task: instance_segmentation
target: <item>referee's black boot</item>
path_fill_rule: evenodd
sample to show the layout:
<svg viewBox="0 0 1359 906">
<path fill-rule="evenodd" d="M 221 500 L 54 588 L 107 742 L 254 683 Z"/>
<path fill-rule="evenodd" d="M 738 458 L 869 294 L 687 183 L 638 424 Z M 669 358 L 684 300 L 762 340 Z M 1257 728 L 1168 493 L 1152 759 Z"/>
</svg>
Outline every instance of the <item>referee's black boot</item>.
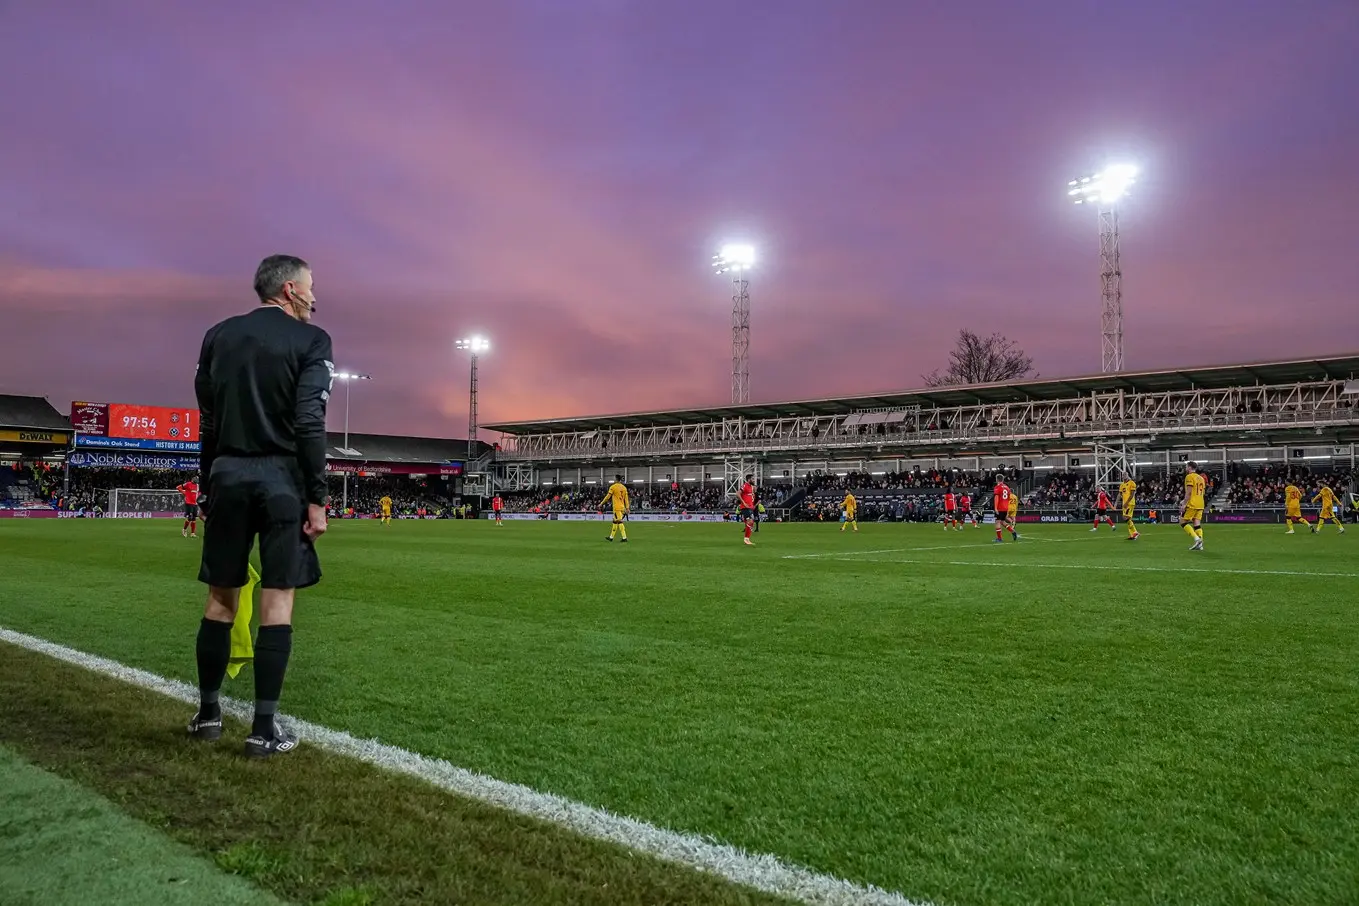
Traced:
<svg viewBox="0 0 1359 906">
<path fill-rule="evenodd" d="M 220 713 L 212 718 L 203 718 L 201 711 L 192 718 L 187 727 L 188 735 L 196 739 L 207 741 L 215 741 L 219 739 L 222 733 L 222 719 Z"/>
<path fill-rule="evenodd" d="M 245 754 L 248 758 L 263 759 L 288 753 L 296 749 L 299 740 L 297 736 L 287 732 L 275 722 L 272 735 L 268 737 L 252 733 L 245 741 Z"/>
</svg>

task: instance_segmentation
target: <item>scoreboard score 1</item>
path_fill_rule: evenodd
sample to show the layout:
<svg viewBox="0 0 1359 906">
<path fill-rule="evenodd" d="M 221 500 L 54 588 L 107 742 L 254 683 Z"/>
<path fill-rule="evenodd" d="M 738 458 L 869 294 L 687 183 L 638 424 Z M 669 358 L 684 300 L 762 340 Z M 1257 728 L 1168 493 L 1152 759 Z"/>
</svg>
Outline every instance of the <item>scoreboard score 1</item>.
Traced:
<svg viewBox="0 0 1359 906">
<path fill-rule="evenodd" d="M 119 404 L 108 404 L 107 436 L 114 438 L 197 442 L 199 438 L 199 413 L 197 409 L 189 409 Z"/>
</svg>

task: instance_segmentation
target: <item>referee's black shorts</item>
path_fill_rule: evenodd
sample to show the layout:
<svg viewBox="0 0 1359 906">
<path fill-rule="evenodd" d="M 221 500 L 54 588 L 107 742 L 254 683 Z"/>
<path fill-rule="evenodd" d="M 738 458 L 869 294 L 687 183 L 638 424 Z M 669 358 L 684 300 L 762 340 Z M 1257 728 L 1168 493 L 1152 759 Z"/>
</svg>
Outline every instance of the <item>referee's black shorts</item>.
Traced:
<svg viewBox="0 0 1359 906">
<path fill-rule="evenodd" d="M 260 540 L 261 587 L 276 589 L 306 588 L 316 584 L 322 575 L 313 543 L 303 532 L 307 509 L 299 466 L 291 457 L 244 458 L 224 456 L 215 460 L 207 484 L 210 518 L 206 520 L 199 580 L 215 587 L 238 588 L 247 583 L 249 556 L 257 534 Z"/>
</svg>

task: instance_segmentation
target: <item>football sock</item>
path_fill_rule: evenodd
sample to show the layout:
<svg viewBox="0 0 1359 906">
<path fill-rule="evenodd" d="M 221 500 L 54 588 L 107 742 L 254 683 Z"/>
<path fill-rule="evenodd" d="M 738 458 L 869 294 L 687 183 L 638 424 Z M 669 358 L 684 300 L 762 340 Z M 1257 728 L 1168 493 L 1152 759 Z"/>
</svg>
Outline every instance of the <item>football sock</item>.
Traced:
<svg viewBox="0 0 1359 906">
<path fill-rule="evenodd" d="M 752 529 L 750 522 L 746 521 L 744 529 L 744 537 L 748 540 L 751 536 Z"/>
<path fill-rule="evenodd" d="M 1195 536 L 1197 540 L 1202 541 L 1203 537 L 1203 533 L 1201 527 L 1195 527 L 1194 532 Z"/>
<path fill-rule="evenodd" d="M 292 636 L 291 624 L 263 626 L 259 628 L 255 645 L 254 665 L 256 702 L 252 734 L 273 738 L 274 720 L 291 650 Z"/>
<path fill-rule="evenodd" d="M 1197 540 L 1198 536 L 1190 523 L 1182 523 L 1182 528 L 1191 538 L 1191 540 Z"/>
<path fill-rule="evenodd" d="M 996 536 L 997 540 L 1003 540 L 1002 530 L 1002 526 L 998 524 L 996 528 Z"/>
<path fill-rule="evenodd" d="M 220 715 L 218 696 L 227 668 L 230 655 L 230 635 L 233 623 L 229 621 L 216 621 L 203 617 L 197 637 L 196 652 L 201 703 L 200 716 L 212 720 Z"/>
<path fill-rule="evenodd" d="M 618 529 L 623 540 L 627 540 L 626 527 L 621 523 L 618 524 Z"/>
</svg>

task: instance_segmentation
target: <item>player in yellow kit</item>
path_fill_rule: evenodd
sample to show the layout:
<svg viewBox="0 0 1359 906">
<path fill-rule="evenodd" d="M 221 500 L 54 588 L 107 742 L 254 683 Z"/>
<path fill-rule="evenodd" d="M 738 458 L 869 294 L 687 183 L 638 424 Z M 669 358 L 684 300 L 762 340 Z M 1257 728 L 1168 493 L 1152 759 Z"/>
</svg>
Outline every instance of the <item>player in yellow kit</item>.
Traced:
<svg viewBox="0 0 1359 906">
<path fill-rule="evenodd" d="M 379 500 L 381 515 L 381 524 L 388 525 L 391 523 L 392 513 L 392 499 L 388 496 L 384 496 Z"/>
<path fill-rule="evenodd" d="M 1204 546 L 1201 524 L 1204 517 L 1206 480 L 1197 470 L 1197 463 L 1188 462 L 1184 488 L 1184 505 L 1180 520 L 1181 527 L 1194 539 L 1190 550 L 1202 551 Z"/>
<path fill-rule="evenodd" d="M 1295 534 L 1293 523 L 1297 521 L 1308 527 L 1314 532 L 1316 531 L 1301 513 L 1302 490 L 1290 481 L 1285 489 L 1285 518 L 1288 529 L 1286 534 Z"/>
<path fill-rule="evenodd" d="M 840 531 L 843 533 L 846 527 L 852 525 L 853 531 L 857 533 L 858 529 L 856 516 L 857 502 L 852 493 L 847 491 L 845 498 L 841 505 L 843 512 L 842 523 Z"/>
<path fill-rule="evenodd" d="M 1007 510 L 1006 521 L 1010 527 L 1016 539 L 1020 538 L 1015 531 L 1017 524 L 1017 517 L 1019 506 L 1019 496 L 1015 493 L 1011 493 L 1009 499 Z"/>
<path fill-rule="evenodd" d="M 613 518 L 610 534 L 606 540 L 612 542 L 617 534 L 621 534 L 621 542 L 628 542 L 624 521 L 630 509 L 630 497 L 622 475 L 616 475 L 614 481 L 609 487 L 601 503 L 601 507 L 607 504 L 611 505 Z"/>
<path fill-rule="evenodd" d="M 1125 474 L 1119 488 L 1122 506 L 1122 515 L 1127 525 L 1129 540 L 1135 540 L 1140 536 L 1136 528 L 1134 519 L 1135 515 L 1137 484 L 1129 475 Z"/>
<path fill-rule="evenodd" d="M 1327 483 L 1323 481 L 1321 489 L 1312 499 L 1313 504 L 1320 502 L 1320 511 L 1316 525 L 1312 529 L 1314 533 L 1318 533 L 1320 529 L 1329 519 L 1335 523 L 1341 534 L 1345 533 L 1345 529 L 1339 517 L 1335 512 L 1335 506 L 1337 502 L 1336 495 Z"/>
</svg>

